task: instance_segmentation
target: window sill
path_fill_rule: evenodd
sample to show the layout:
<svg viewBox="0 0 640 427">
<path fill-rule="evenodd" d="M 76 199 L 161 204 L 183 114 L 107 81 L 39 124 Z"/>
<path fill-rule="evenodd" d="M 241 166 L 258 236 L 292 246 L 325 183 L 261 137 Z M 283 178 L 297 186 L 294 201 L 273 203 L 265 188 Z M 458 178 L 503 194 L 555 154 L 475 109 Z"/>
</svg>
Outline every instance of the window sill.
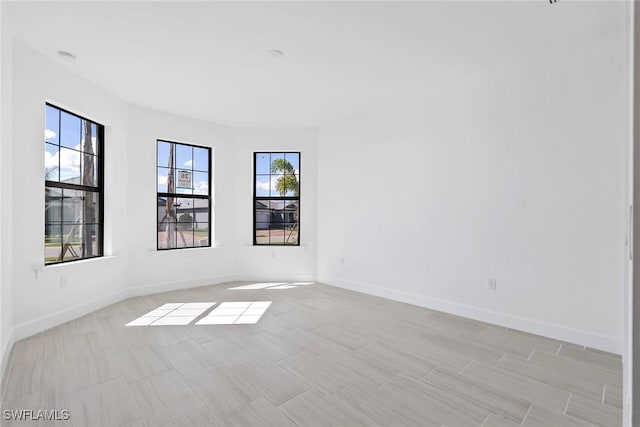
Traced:
<svg viewBox="0 0 640 427">
<path fill-rule="evenodd" d="M 251 243 L 247 243 L 244 247 L 261 248 L 269 249 L 280 248 L 290 248 L 305 249 L 308 247 L 306 244 L 296 245 L 255 245 Z"/>
<path fill-rule="evenodd" d="M 149 249 L 149 253 L 152 254 L 177 253 L 187 252 L 186 253 L 192 251 L 203 251 L 208 250 L 225 248 L 225 246 L 213 245 L 214 246 L 192 247 L 183 248 L 165 249 L 161 249 L 153 248 Z"/>
</svg>

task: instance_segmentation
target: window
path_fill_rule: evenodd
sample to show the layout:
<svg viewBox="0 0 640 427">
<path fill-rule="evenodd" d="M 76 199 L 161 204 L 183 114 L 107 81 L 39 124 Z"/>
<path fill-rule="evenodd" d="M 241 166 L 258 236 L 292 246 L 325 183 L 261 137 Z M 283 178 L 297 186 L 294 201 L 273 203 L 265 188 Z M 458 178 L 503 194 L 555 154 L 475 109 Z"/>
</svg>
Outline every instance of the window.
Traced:
<svg viewBox="0 0 640 427">
<path fill-rule="evenodd" d="M 300 152 L 255 152 L 254 160 L 254 245 L 300 245 L 300 234 L 299 230 L 300 220 Z"/>
<path fill-rule="evenodd" d="M 104 126 L 49 104 L 45 104 L 45 130 L 44 134 L 45 156 L 44 174 L 45 182 L 45 216 L 44 255 L 45 265 L 103 256 L 103 154 Z"/>
<path fill-rule="evenodd" d="M 211 161 L 210 148 L 202 147 L 181 143 L 157 140 L 157 249 L 161 250 L 210 246 L 210 177 Z"/>
</svg>

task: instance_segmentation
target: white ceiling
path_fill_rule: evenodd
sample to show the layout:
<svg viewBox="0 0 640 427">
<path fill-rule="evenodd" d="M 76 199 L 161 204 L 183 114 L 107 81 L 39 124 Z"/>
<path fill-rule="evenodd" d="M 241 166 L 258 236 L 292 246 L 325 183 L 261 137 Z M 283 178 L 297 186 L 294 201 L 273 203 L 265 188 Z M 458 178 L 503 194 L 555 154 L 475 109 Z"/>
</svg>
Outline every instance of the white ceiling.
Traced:
<svg viewBox="0 0 640 427">
<path fill-rule="evenodd" d="M 567 51 L 623 30 L 623 2 L 582 2 L 562 0 L 552 5 L 546 0 L 526 2 L 165 2 L 120 3 L 26 2 L 4 3 L 15 36 L 57 62 L 56 50 L 68 50 L 77 56 L 76 62 L 64 65 L 129 102 L 210 121 L 237 126 L 303 127 L 322 125 L 412 96 L 423 95 L 498 67 L 548 61 L 551 66 L 562 66 L 551 62 Z M 274 61 L 266 52 L 272 48 L 284 51 L 284 59 Z"/>
</svg>

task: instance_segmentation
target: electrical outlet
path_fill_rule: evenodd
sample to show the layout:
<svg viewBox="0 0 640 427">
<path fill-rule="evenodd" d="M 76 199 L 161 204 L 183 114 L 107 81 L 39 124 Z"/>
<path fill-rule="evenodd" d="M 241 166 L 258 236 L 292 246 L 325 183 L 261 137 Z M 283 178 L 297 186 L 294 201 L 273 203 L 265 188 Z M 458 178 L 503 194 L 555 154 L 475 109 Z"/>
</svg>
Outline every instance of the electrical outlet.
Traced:
<svg viewBox="0 0 640 427">
<path fill-rule="evenodd" d="M 495 292 L 497 285 L 497 279 L 493 278 L 490 278 L 488 281 L 488 289 L 490 290 L 494 290 Z"/>
<path fill-rule="evenodd" d="M 67 286 L 67 282 L 65 277 L 61 276 L 60 279 L 60 288 L 66 288 Z"/>
<path fill-rule="evenodd" d="M 340 259 L 340 263 L 343 267 L 345 264 L 345 259 L 346 258 L 342 257 Z"/>
</svg>

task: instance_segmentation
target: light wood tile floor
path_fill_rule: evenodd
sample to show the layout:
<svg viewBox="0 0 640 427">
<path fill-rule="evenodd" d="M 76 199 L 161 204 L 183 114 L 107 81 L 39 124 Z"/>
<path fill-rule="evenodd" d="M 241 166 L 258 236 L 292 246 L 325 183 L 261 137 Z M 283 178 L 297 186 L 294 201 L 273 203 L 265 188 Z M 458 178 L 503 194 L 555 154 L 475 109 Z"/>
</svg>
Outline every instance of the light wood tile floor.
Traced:
<svg viewBox="0 0 640 427">
<path fill-rule="evenodd" d="M 320 284 L 305 284 L 259 289 L 244 281 L 131 298 L 14 344 L 2 385 L 2 410 L 70 410 L 69 421 L 2 421 L 2 426 L 59 425 L 79 427 L 106 426 L 410 426 L 620 426 L 622 417 L 622 365 L 620 356 Z M 136 323 L 166 323 L 170 325 L 125 326 L 140 317 Z M 271 302 L 264 312 L 259 304 L 248 308 L 246 302 Z M 205 323 L 241 321 L 246 324 L 195 324 L 206 317 Z M 181 303 L 195 303 L 172 312 L 172 308 Z"/>
</svg>

